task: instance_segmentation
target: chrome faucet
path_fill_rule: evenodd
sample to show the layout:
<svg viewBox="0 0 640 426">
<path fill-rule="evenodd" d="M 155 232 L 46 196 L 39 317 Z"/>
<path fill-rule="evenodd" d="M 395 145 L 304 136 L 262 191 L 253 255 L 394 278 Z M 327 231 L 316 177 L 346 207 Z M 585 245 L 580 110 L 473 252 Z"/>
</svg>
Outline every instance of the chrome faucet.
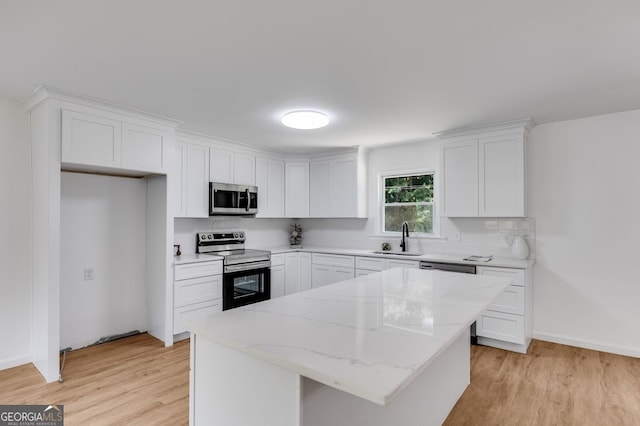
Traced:
<svg viewBox="0 0 640 426">
<path fill-rule="evenodd" d="M 407 221 L 402 222 L 402 237 L 400 245 L 402 252 L 404 252 L 408 251 L 408 242 L 406 238 L 410 237 L 409 236 L 409 226 Z"/>
</svg>

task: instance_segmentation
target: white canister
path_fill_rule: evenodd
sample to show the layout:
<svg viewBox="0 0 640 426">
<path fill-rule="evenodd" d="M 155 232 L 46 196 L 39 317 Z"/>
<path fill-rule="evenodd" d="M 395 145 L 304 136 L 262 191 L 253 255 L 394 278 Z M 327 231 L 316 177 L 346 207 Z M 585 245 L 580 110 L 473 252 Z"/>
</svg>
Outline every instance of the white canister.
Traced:
<svg viewBox="0 0 640 426">
<path fill-rule="evenodd" d="M 513 256 L 518 259 L 527 259 L 529 255 L 529 248 L 524 236 L 515 236 L 511 247 Z"/>
</svg>

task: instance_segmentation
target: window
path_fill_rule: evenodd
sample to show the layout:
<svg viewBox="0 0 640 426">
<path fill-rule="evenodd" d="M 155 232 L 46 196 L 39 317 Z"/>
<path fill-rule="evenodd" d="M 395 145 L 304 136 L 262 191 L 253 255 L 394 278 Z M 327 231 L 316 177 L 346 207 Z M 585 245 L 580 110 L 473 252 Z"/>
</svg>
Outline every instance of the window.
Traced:
<svg viewBox="0 0 640 426">
<path fill-rule="evenodd" d="M 435 225 L 434 202 L 434 172 L 429 172 L 410 174 L 398 174 L 382 176 L 382 232 L 400 232 L 403 221 L 408 221 L 411 232 L 422 234 L 434 234 Z"/>
</svg>

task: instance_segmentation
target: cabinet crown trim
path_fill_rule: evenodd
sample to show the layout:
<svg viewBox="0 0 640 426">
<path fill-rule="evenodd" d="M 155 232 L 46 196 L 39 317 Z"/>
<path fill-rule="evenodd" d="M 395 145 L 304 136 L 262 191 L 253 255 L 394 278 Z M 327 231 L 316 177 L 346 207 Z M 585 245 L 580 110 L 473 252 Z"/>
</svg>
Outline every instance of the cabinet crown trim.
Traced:
<svg viewBox="0 0 640 426">
<path fill-rule="evenodd" d="M 485 125 L 461 128 L 454 129 L 437 132 L 432 134 L 441 139 L 469 135 L 476 135 L 486 133 L 512 130 L 513 131 L 518 131 L 526 133 L 535 126 L 534 120 L 529 118 Z"/>
</svg>

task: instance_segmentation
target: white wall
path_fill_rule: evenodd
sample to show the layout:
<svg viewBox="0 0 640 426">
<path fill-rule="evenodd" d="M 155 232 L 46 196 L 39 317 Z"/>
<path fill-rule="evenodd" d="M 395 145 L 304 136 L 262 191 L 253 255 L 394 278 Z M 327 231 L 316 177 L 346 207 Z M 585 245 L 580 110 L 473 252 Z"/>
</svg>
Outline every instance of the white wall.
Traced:
<svg viewBox="0 0 640 426">
<path fill-rule="evenodd" d="M 640 110 L 570 121 L 541 125 L 534 128 L 527 152 L 529 176 L 528 196 L 531 214 L 537 219 L 537 262 L 534 269 L 534 329 L 536 338 L 636 356 L 640 356 L 640 281 L 638 271 L 640 228 Z"/>
<path fill-rule="evenodd" d="M 78 348 L 91 344 L 104 337 L 121 334 L 134 330 L 145 331 L 147 326 L 145 269 L 146 231 L 146 180 L 72 173 L 62 173 L 61 190 L 61 274 L 60 347 Z M 89 267 L 94 268 L 94 280 L 85 281 L 83 271 Z"/>
<path fill-rule="evenodd" d="M 394 250 L 399 250 L 400 237 L 380 236 L 379 183 L 380 174 L 391 172 L 426 171 L 436 171 L 436 180 L 439 169 L 439 142 L 435 140 L 427 140 L 422 142 L 379 148 L 370 151 L 368 165 L 368 219 L 304 219 L 299 221 L 303 228 L 303 244 L 318 246 L 353 248 L 378 249 L 383 241 L 390 242 Z M 496 256 L 511 257 L 510 249 L 505 240 L 505 235 L 535 235 L 534 221 L 523 219 L 452 219 L 442 219 L 440 229 L 441 239 L 410 238 L 409 251 L 469 254 L 492 254 Z M 532 257 L 535 253 L 535 246 L 532 239 Z"/>
<path fill-rule="evenodd" d="M 0 369 L 31 362 L 31 177 L 30 145 L 28 135 L 27 115 L 18 104 L 0 98 L 0 146 L 2 151 L 0 159 L 0 269 L 2 276 L 0 280 L 0 343 Z"/>
</svg>

